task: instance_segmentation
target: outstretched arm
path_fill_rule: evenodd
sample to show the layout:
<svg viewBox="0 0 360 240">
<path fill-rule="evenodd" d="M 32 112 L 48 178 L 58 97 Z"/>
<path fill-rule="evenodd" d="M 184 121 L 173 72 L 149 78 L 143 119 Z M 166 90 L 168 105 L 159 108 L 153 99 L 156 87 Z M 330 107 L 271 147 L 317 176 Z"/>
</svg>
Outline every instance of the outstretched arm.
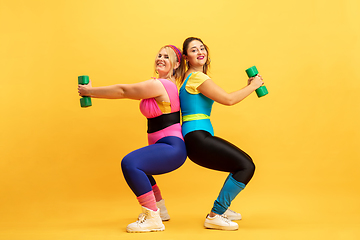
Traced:
<svg viewBox="0 0 360 240">
<path fill-rule="evenodd" d="M 221 104 L 229 106 L 233 105 L 238 103 L 248 96 L 254 91 L 262 85 L 263 83 L 261 76 L 257 75 L 256 77 L 252 78 L 249 79 L 248 84 L 247 86 L 237 91 L 232 92 L 228 93 L 222 89 L 222 88 L 217 85 L 210 79 L 207 80 L 202 83 L 197 89 L 199 91 L 207 97 Z"/>
<path fill-rule="evenodd" d="M 92 87 L 91 82 L 87 85 L 78 85 L 78 91 L 80 96 L 88 96 L 94 98 L 119 99 L 125 98 L 138 100 L 143 99 L 151 98 L 160 96 L 163 92 L 164 88 L 160 81 L 153 79 L 133 84 L 119 84 L 101 87 Z"/>
</svg>

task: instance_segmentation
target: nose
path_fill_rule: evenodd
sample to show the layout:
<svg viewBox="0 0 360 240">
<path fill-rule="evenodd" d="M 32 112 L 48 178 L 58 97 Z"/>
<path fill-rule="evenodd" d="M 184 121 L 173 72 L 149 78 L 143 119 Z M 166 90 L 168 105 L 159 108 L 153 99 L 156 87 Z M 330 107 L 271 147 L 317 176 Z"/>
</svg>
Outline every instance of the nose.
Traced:
<svg viewBox="0 0 360 240">
<path fill-rule="evenodd" d="M 206 51 L 207 50 L 198 49 L 198 55 L 205 55 Z"/>
</svg>

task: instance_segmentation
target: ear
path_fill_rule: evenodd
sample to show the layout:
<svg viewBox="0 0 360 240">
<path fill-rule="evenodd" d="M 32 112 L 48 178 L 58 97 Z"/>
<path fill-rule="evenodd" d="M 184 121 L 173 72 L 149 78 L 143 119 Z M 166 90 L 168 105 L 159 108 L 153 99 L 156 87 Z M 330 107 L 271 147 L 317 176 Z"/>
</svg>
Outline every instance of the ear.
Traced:
<svg viewBox="0 0 360 240">
<path fill-rule="evenodd" d="M 178 63 L 177 61 L 174 67 L 174 69 L 177 69 L 180 65 L 179 61 Z"/>
</svg>

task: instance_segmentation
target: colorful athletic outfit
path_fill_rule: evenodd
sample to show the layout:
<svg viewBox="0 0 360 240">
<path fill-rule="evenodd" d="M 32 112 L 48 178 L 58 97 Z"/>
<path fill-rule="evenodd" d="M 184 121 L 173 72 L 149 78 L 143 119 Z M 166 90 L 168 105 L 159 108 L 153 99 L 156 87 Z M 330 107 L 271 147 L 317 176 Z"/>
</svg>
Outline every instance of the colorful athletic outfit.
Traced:
<svg viewBox="0 0 360 240">
<path fill-rule="evenodd" d="M 180 106 L 178 92 L 176 85 L 171 81 L 163 79 L 156 79 L 162 83 L 166 90 L 171 103 L 164 102 L 159 105 L 154 98 L 148 99 L 143 99 L 140 104 L 140 109 L 142 113 L 148 120 L 148 139 L 149 145 L 134 151 L 126 155 L 123 159 L 121 165 L 124 176 L 128 184 L 137 197 L 145 196 L 151 192 L 156 183 L 152 175 L 162 174 L 173 171 L 181 166 L 185 161 L 187 156 L 186 151 L 186 147 L 181 133 L 180 116 Z"/>
<path fill-rule="evenodd" d="M 190 74 L 185 80 L 179 92 L 183 124 L 182 125 L 182 130 L 187 150 L 188 157 L 195 163 L 201 166 L 215 170 L 230 172 L 230 173 L 223 186 L 218 197 L 215 201 L 212 211 L 221 215 L 225 212 L 239 192 L 244 189 L 246 185 L 251 179 L 255 170 L 255 166 L 250 156 L 234 145 L 220 138 L 214 136 L 213 128 L 210 119 L 211 110 L 214 101 L 201 94 L 197 89 L 202 83 L 210 78 L 205 74 L 201 72 L 195 72 Z"/>
</svg>

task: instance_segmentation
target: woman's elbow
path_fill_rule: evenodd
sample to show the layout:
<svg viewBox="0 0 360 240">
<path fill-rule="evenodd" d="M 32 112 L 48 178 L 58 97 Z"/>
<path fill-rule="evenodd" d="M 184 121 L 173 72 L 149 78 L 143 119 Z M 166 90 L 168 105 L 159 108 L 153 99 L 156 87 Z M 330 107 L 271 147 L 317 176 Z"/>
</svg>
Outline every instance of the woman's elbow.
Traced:
<svg viewBox="0 0 360 240">
<path fill-rule="evenodd" d="M 126 96 L 126 92 L 124 88 L 120 85 L 116 85 L 115 94 L 117 99 L 118 98 L 125 98 Z"/>
<path fill-rule="evenodd" d="M 227 106 L 231 106 L 236 104 L 235 100 L 230 97 L 228 97 L 224 99 L 222 103 L 222 104 Z"/>
</svg>

